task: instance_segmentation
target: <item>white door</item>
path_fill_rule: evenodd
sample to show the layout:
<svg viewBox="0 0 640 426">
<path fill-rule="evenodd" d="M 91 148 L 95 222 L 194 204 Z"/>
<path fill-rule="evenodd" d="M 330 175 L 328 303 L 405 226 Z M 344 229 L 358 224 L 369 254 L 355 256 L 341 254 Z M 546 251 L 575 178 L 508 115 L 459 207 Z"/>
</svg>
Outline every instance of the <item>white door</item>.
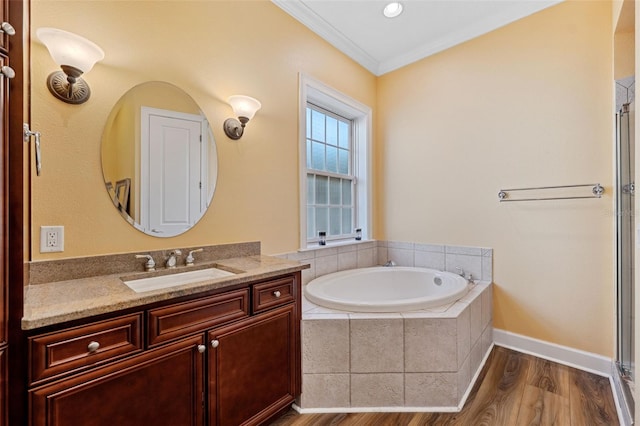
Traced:
<svg viewBox="0 0 640 426">
<path fill-rule="evenodd" d="M 173 236 L 181 233 L 190 228 L 201 216 L 202 171 L 201 167 L 202 161 L 201 144 L 203 121 L 201 116 L 143 107 L 141 117 L 141 174 L 140 185 L 142 227 L 159 236 Z"/>
</svg>

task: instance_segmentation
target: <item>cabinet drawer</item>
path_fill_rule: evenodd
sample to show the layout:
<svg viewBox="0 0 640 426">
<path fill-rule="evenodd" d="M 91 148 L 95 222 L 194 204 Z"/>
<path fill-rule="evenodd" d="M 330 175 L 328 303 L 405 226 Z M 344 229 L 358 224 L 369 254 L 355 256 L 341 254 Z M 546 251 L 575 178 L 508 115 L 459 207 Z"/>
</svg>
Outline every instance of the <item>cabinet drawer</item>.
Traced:
<svg viewBox="0 0 640 426">
<path fill-rule="evenodd" d="M 222 294 L 168 306 L 148 311 L 147 317 L 148 321 L 148 343 L 149 347 L 168 341 L 183 337 L 189 334 L 205 330 L 249 315 L 249 290 L 246 288 Z"/>
<path fill-rule="evenodd" d="M 256 313 L 275 307 L 284 305 L 295 300 L 295 280 L 293 276 L 291 276 L 259 284 L 253 285 L 253 312 Z"/>
<path fill-rule="evenodd" d="M 142 314 L 138 313 L 55 332 L 29 338 L 29 347 L 31 363 L 30 372 L 30 382 L 33 383 L 68 372 L 77 371 L 96 365 L 103 364 L 125 356 L 142 351 L 141 326 Z"/>
</svg>

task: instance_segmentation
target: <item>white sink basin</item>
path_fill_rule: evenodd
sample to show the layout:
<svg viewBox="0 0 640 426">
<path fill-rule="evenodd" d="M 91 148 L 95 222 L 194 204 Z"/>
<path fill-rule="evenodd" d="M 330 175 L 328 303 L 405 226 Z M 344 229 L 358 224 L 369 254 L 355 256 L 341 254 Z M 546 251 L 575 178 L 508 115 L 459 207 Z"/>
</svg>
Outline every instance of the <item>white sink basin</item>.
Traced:
<svg viewBox="0 0 640 426">
<path fill-rule="evenodd" d="M 128 280 L 123 280 L 124 284 L 133 290 L 138 293 L 167 288 L 187 284 L 236 275 L 234 273 L 215 268 L 204 269 L 179 273 L 152 277 Z"/>
</svg>

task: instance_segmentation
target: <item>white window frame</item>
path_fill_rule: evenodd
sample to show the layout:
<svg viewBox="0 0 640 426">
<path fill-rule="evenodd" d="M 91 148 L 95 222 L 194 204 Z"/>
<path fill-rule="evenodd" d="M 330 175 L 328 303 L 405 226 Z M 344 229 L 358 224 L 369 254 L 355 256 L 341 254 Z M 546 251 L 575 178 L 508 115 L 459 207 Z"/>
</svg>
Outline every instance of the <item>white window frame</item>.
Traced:
<svg viewBox="0 0 640 426">
<path fill-rule="evenodd" d="M 307 184 L 306 113 L 307 103 L 311 103 L 353 121 L 353 138 L 352 142 L 353 172 L 356 178 L 355 199 L 355 227 L 362 229 L 362 239 L 367 240 L 372 238 L 373 233 L 371 216 L 372 190 L 371 168 L 372 157 L 371 152 L 372 142 L 372 108 L 305 74 L 301 73 L 299 79 L 299 150 L 300 230 L 300 249 L 317 247 L 317 243 L 307 241 Z M 332 240 L 327 244 L 353 241 L 349 240 Z"/>
</svg>

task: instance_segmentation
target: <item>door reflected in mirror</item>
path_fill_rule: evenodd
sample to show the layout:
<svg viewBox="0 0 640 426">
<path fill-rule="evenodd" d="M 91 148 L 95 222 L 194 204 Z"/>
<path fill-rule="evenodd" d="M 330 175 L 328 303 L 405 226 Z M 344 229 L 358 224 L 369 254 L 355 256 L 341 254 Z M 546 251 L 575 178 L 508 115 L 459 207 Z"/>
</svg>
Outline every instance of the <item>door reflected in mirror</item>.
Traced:
<svg viewBox="0 0 640 426">
<path fill-rule="evenodd" d="M 206 211 L 214 195 L 217 178 L 217 150 L 208 120 L 195 101 L 181 89 L 169 83 L 156 81 L 143 83 L 130 89 L 116 104 L 109 115 L 102 138 L 102 166 L 106 191 L 116 209 L 126 221 L 145 234 L 160 237 L 171 237 L 184 233 L 199 221 Z"/>
</svg>

